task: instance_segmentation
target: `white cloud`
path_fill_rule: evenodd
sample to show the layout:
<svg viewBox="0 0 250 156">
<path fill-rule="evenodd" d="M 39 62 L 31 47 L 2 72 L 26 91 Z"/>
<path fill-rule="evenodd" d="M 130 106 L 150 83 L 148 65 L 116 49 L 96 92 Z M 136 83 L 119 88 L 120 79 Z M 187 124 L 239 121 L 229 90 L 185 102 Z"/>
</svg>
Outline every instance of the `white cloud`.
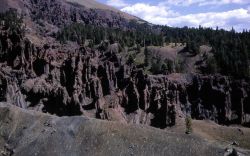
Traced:
<svg viewBox="0 0 250 156">
<path fill-rule="evenodd" d="M 184 26 L 197 27 L 200 25 L 207 27 L 211 27 L 214 28 L 217 26 L 229 30 L 230 30 L 233 26 L 236 30 L 241 31 L 244 29 L 250 29 L 250 13 L 245 9 L 237 9 L 233 10 L 224 12 L 210 12 L 206 13 L 190 14 L 177 17 L 173 18 L 163 18 L 164 21 L 161 22 L 172 26 Z"/>
<path fill-rule="evenodd" d="M 208 5 L 218 5 L 233 4 L 245 4 L 250 3 L 250 0 L 212 0 L 210 1 L 206 1 L 198 4 L 201 6 Z"/>
<path fill-rule="evenodd" d="M 122 11 L 126 12 L 139 17 L 154 24 L 166 25 L 170 26 L 181 27 L 186 26 L 193 27 L 197 27 L 201 25 L 205 27 L 210 27 L 215 28 L 217 25 L 219 28 L 223 28 L 229 30 L 234 26 L 235 30 L 241 31 L 244 29 L 250 29 L 250 13 L 249 9 L 245 9 L 241 8 L 223 12 L 213 12 L 201 13 L 182 15 L 172 10 L 164 5 L 152 5 L 141 3 L 136 3 L 138 4 L 131 5 L 123 8 Z M 188 0 L 191 1 L 193 0 Z"/>
<path fill-rule="evenodd" d="M 122 0 L 108 0 L 107 2 L 107 6 L 108 5 L 115 7 L 120 8 L 128 6 L 129 5 Z"/>
<path fill-rule="evenodd" d="M 235 30 L 240 31 L 246 29 L 250 30 L 250 4 L 250 0 L 209 0 L 211 1 L 205 0 L 162 0 L 160 3 L 153 5 L 145 3 L 137 3 L 132 5 L 128 4 L 123 0 L 108 0 L 107 4 L 121 9 L 123 11 L 141 18 L 151 23 L 155 24 L 166 25 L 176 27 L 181 27 L 186 26 L 193 27 L 197 27 L 200 25 L 205 27 L 209 27 L 216 28 L 216 26 L 229 30 L 230 30 L 233 26 Z M 211 5 L 222 5 L 221 7 L 226 4 L 247 4 L 242 8 L 238 8 L 227 11 L 208 12 L 202 13 L 191 13 L 183 15 L 176 11 L 172 10 L 173 5 L 180 6 L 184 9 L 186 8 L 182 6 L 198 5 L 192 7 L 197 7 Z"/>
<path fill-rule="evenodd" d="M 178 5 L 183 6 L 188 6 L 192 4 L 195 4 L 204 2 L 207 0 L 167 0 L 166 2 L 162 2 L 162 4 L 168 5 L 166 4 L 171 5 L 173 5 L 180 6 Z"/>
<path fill-rule="evenodd" d="M 179 14 L 171 10 L 167 7 L 164 5 L 151 5 L 142 3 L 138 3 L 130 6 L 128 6 L 122 9 L 121 10 L 128 13 L 139 17 L 144 19 L 145 20 L 152 21 L 153 18 L 158 18 L 167 17 L 171 16 L 171 17 L 179 15 Z"/>
<path fill-rule="evenodd" d="M 249 8 L 247 8 L 249 13 L 250 13 L 250 6 L 247 7 Z"/>
<path fill-rule="evenodd" d="M 206 0 L 168 0 L 162 3 L 163 4 L 171 5 L 182 6 L 199 5 L 199 6 L 212 5 L 217 5 L 234 4 L 245 4 L 250 3 L 250 0 L 208 0 L 210 1 Z"/>
</svg>

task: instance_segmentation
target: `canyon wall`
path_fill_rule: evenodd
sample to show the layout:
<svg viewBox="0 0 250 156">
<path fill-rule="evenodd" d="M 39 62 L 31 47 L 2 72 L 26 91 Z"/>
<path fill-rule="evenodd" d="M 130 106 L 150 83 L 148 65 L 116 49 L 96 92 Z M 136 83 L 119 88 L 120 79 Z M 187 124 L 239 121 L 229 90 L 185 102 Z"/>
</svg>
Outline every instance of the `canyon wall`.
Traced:
<svg viewBox="0 0 250 156">
<path fill-rule="evenodd" d="M 25 109 L 35 110 L 59 116 L 67 116 L 82 115 L 107 120 L 118 121 L 126 123 L 131 123 L 144 124 L 160 128 L 165 128 L 176 124 L 176 119 L 190 114 L 195 119 L 208 119 L 213 120 L 220 124 L 238 124 L 249 125 L 250 103 L 250 86 L 248 80 L 235 80 L 229 77 L 217 75 L 209 76 L 204 76 L 197 74 L 189 75 L 186 81 L 177 80 L 173 80 L 171 75 L 150 75 L 144 74 L 143 70 L 127 63 L 125 59 L 120 55 L 119 48 L 115 48 L 119 44 L 114 44 L 104 43 L 95 49 L 77 46 L 73 49 L 62 51 L 52 45 L 47 44 L 41 47 L 37 47 L 22 35 L 17 33 L 10 33 L 6 30 L 2 29 L 0 35 L 2 50 L 0 58 L 0 101 L 4 101 L 18 106 Z"/>
</svg>

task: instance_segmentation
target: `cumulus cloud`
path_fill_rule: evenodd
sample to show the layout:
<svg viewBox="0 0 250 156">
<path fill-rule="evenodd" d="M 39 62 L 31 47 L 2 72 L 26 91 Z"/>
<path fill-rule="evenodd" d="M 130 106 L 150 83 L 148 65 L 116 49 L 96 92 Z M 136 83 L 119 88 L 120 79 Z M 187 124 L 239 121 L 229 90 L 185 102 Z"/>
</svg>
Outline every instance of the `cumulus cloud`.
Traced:
<svg viewBox="0 0 250 156">
<path fill-rule="evenodd" d="M 122 0 L 108 0 L 107 2 L 107 6 L 108 5 L 115 7 L 120 8 L 128 6 L 129 5 Z"/>
<path fill-rule="evenodd" d="M 243 8 L 231 10 L 223 12 L 216 12 L 198 13 L 192 14 L 182 15 L 177 12 L 175 12 L 168 7 L 164 5 L 151 5 L 142 3 L 139 3 L 125 7 L 121 10 L 128 13 L 139 17 L 154 24 L 166 25 L 170 26 L 179 27 L 187 26 L 192 27 L 197 27 L 201 25 L 205 27 L 210 27 L 215 28 L 216 26 L 229 30 L 233 27 L 238 31 L 242 31 L 244 29 L 250 29 L 250 13 L 249 8 L 247 9 L 243 9 Z"/>
<path fill-rule="evenodd" d="M 250 0 L 208 0 L 210 1 L 206 0 L 168 0 L 162 3 L 163 4 L 173 5 L 180 6 L 184 6 L 197 5 L 201 6 L 210 5 L 217 5 L 234 4 L 246 4 L 250 3 Z"/>
<path fill-rule="evenodd" d="M 168 17 L 172 16 L 171 17 L 179 15 L 178 13 L 171 10 L 167 7 L 163 5 L 151 5 L 142 3 L 138 3 L 130 6 L 128 6 L 122 9 L 121 10 L 128 13 L 139 17 L 145 20 L 150 21 L 162 18 Z M 160 20 L 159 21 L 160 23 Z"/>
<path fill-rule="evenodd" d="M 107 4 L 119 8 L 123 11 L 141 18 L 151 23 L 155 24 L 166 25 L 176 27 L 181 27 L 186 26 L 193 27 L 197 27 L 200 25 L 206 27 L 210 27 L 215 28 L 217 27 L 230 30 L 233 26 L 235 30 L 240 31 L 246 29 L 250 30 L 250 0 L 209 0 L 211 1 L 205 0 L 163 0 L 159 3 L 154 5 L 146 3 L 141 3 L 129 4 L 122 0 L 107 0 Z M 178 12 L 178 10 L 174 11 L 175 6 L 180 6 L 177 8 L 183 9 L 187 6 L 194 7 L 198 7 L 210 5 L 222 5 L 221 7 L 226 4 L 243 4 L 245 5 L 240 5 L 231 10 L 223 11 L 218 10 L 213 12 L 206 10 L 204 10 L 208 12 L 199 13 L 201 12 L 181 14 L 182 11 Z"/>
<path fill-rule="evenodd" d="M 173 5 L 180 6 L 178 5 L 183 6 L 188 6 L 194 4 L 202 3 L 206 1 L 207 0 L 168 0 L 165 2 L 160 3 L 165 5 L 169 4 L 167 5 Z"/>
<path fill-rule="evenodd" d="M 191 14 L 175 17 L 174 18 L 170 17 L 162 18 L 161 24 L 162 23 L 164 23 L 171 26 L 176 26 L 183 27 L 181 26 L 197 27 L 201 25 L 205 27 L 210 27 L 215 28 L 216 26 L 229 30 L 230 30 L 233 26 L 236 30 L 241 31 L 244 29 L 250 29 L 250 14 L 248 10 L 246 9 L 237 9 L 233 10 L 224 12 L 213 12 L 203 13 Z M 158 21 L 154 21 L 152 22 L 156 22 Z"/>
<path fill-rule="evenodd" d="M 218 5 L 233 4 L 246 4 L 250 3 L 250 0 L 212 0 L 210 1 L 206 1 L 198 4 L 201 6 L 208 5 Z"/>
</svg>

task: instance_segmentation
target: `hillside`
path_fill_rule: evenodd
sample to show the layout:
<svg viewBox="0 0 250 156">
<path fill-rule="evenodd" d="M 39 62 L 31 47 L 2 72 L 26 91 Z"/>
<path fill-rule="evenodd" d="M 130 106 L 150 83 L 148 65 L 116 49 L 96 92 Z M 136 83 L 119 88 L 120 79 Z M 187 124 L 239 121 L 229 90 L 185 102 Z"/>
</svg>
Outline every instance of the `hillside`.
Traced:
<svg viewBox="0 0 250 156">
<path fill-rule="evenodd" d="M 99 3 L 95 1 L 87 0 L 64 0 L 46 1 L 26 0 L 22 1 L 12 0 L 3 0 L 0 8 L 0 12 L 6 11 L 10 8 L 18 9 L 16 10 L 23 15 L 26 20 L 31 23 L 25 23 L 28 24 L 39 24 L 35 27 L 37 27 L 42 23 L 44 28 L 39 29 L 46 29 L 45 25 L 52 25 L 61 27 L 66 26 L 71 23 L 76 21 L 81 22 L 87 24 L 91 24 L 103 26 L 114 27 L 127 27 L 130 20 L 143 21 L 138 18 L 120 11 L 114 8 Z"/>
<path fill-rule="evenodd" d="M 99 9 L 109 10 L 117 12 L 121 12 L 119 11 L 118 10 L 114 8 L 100 3 L 94 0 L 95 1 L 87 0 L 66 0 L 66 2 L 75 3 L 77 3 L 88 8 Z"/>
<path fill-rule="evenodd" d="M 65 0 L 68 2 L 73 3 L 77 3 L 85 7 L 95 9 L 109 10 L 117 13 L 121 15 L 121 16 L 126 18 L 130 20 L 140 20 L 140 19 L 132 15 L 122 12 L 117 9 L 114 8 L 100 3 L 95 0 Z"/>
<path fill-rule="evenodd" d="M 25 22 L 26 30 L 26 35 L 35 45 L 41 46 L 46 43 L 50 44 L 55 42 L 53 35 L 62 28 L 67 26 L 75 22 L 83 23 L 90 25 L 97 25 L 101 27 L 110 27 L 117 28 L 128 29 L 130 24 L 131 20 L 141 23 L 145 23 L 141 19 L 127 14 L 108 6 L 99 3 L 95 1 L 86 0 L 80 1 L 68 1 L 64 0 L 46 1 L 26 0 L 22 1 L 14 0 L 3 0 L 0 8 L 0 12 L 4 12 L 11 8 L 16 9 L 18 13 L 22 16 Z"/>
</svg>

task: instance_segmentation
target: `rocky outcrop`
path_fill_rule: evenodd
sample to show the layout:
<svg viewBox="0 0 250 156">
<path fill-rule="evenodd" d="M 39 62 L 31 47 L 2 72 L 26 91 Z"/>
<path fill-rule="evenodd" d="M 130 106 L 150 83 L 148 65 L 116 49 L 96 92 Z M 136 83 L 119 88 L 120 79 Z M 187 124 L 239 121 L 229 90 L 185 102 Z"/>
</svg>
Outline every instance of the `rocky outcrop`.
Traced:
<svg viewBox="0 0 250 156">
<path fill-rule="evenodd" d="M 5 30 L 1 30 L 1 43 L 3 47 L 1 58 L 0 80 L 0 100 L 9 102 L 26 109 L 31 109 L 61 116 L 84 115 L 101 119 L 121 121 L 129 123 L 147 124 L 155 127 L 162 128 L 175 125 L 177 117 L 184 117 L 190 114 L 193 118 L 200 119 L 208 119 L 213 120 L 221 124 L 228 124 L 232 123 L 245 124 L 249 123 L 249 85 L 246 81 L 234 80 L 228 77 L 218 76 L 204 76 L 194 75 L 191 83 L 171 80 L 171 76 L 166 76 L 162 75 L 152 76 L 144 74 L 143 71 L 125 63 L 126 61 L 119 55 L 119 51 L 113 51 L 111 47 L 116 45 L 109 45 L 105 48 L 92 49 L 84 47 L 78 47 L 74 50 L 65 51 L 61 51 L 54 49 L 49 45 L 45 45 L 41 47 L 36 47 L 20 34 L 10 34 Z"/>
<path fill-rule="evenodd" d="M 119 52 L 119 43 L 112 44 L 107 42 L 105 46 L 101 45 L 99 47 L 91 48 L 76 45 L 75 47 L 66 45 L 67 49 L 60 44 L 56 45 L 45 44 L 42 46 L 33 45 L 24 35 L 21 30 L 13 31 L 5 27 L 4 23 L 0 24 L 0 39 L 1 43 L 0 60 L 0 101 L 5 101 L 25 109 L 30 109 L 52 114 L 59 116 L 66 116 L 83 115 L 107 120 L 111 120 L 129 123 L 145 124 L 159 128 L 164 128 L 175 125 L 179 117 L 183 118 L 190 115 L 196 119 L 208 119 L 213 120 L 221 124 L 229 124 L 233 123 L 245 125 L 250 123 L 249 117 L 250 111 L 249 100 L 250 90 L 249 83 L 245 80 L 235 80 L 229 77 L 221 76 L 203 76 L 198 74 L 190 76 L 192 80 L 188 81 L 175 80 L 169 75 L 150 75 L 144 74 L 143 70 L 136 67 L 129 63 L 125 59 Z M 46 2 L 34 2 L 35 3 L 43 3 L 46 7 Z"/>
<path fill-rule="evenodd" d="M 249 89 L 250 85 L 244 80 L 234 80 L 231 78 L 223 76 L 195 76 L 193 80 L 192 84 L 187 86 L 187 90 L 189 101 L 191 104 L 192 113 L 191 114 L 193 118 L 200 119 L 208 119 L 213 120 L 221 124 L 229 124 L 233 123 L 240 124 L 245 124 L 249 123 Z"/>
</svg>

